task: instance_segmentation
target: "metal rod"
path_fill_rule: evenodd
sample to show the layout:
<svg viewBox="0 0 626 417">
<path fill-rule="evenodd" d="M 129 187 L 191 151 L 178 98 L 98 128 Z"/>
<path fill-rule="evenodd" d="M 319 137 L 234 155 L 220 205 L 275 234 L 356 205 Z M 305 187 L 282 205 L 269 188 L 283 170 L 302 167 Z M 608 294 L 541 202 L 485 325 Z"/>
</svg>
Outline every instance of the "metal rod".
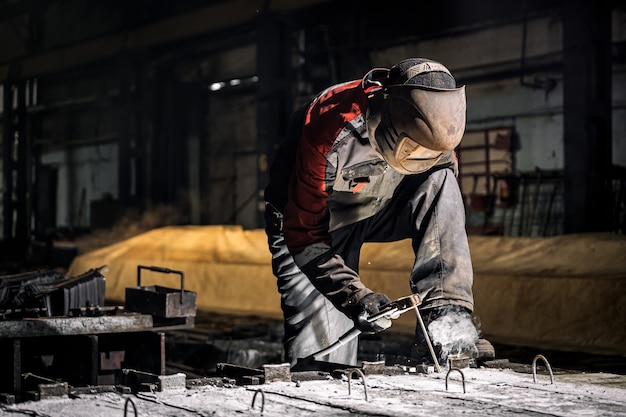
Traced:
<svg viewBox="0 0 626 417">
<path fill-rule="evenodd" d="M 553 373 L 551 367 L 546 358 L 542 355 L 536 355 L 532 362 L 533 380 L 536 384 L 536 368 L 537 360 L 540 359 L 543 361 L 550 375 L 550 383 L 554 385 L 554 380 Z"/>
<path fill-rule="evenodd" d="M 354 369 L 350 369 L 347 371 L 348 381 L 348 387 L 349 395 L 351 395 L 351 382 L 352 376 L 354 373 L 358 374 L 361 378 L 363 382 L 364 389 L 365 401 L 368 401 L 367 385 L 365 376 L 361 370 L 357 368 L 352 368 Z"/>
<path fill-rule="evenodd" d="M 45 377 L 34 374 L 30 372 L 25 372 L 27 373 L 23 373 L 21 376 L 25 379 L 32 377 L 36 378 L 40 380 L 52 383 L 58 384 L 60 382 L 59 381 Z"/>
<path fill-rule="evenodd" d="M 124 409 L 124 417 L 128 416 L 127 415 L 127 410 L 129 402 L 132 406 L 134 411 L 134 416 L 137 417 L 137 409 L 134 403 L 130 397 L 128 397 L 125 402 Z"/>
<path fill-rule="evenodd" d="M 433 348 L 426 328 L 417 306 L 416 305 L 415 309 L 418 321 L 422 330 L 425 339 L 433 360 L 434 362 L 434 366 L 437 373 L 442 372 L 437 358 Z"/>
<path fill-rule="evenodd" d="M 456 368 L 450 368 L 447 373 L 446 376 L 445 380 L 445 384 L 446 392 L 448 389 L 448 382 L 450 374 L 453 371 L 458 371 L 461 375 L 462 379 L 463 393 L 466 393 L 465 381 L 464 374 L 460 369 Z"/>
<path fill-rule="evenodd" d="M 261 389 L 257 389 L 253 397 L 252 402 L 251 408 L 254 409 L 255 405 L 255 401 L 257 396 L 257 394 L 261 393 L 262 402 L 261 405 L 261 413 L 265 412 L 264 411 L 265 399 L 265 395 L 263 390 Z"/>
</svg>

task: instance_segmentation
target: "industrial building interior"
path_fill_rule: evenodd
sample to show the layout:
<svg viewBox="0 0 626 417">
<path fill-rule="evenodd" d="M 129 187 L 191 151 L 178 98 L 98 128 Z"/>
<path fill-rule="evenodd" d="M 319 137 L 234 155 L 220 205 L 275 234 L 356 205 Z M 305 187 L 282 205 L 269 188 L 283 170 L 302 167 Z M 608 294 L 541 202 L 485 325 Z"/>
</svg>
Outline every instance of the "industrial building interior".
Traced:
<svg viewBox="0 0 626 417">
<path fill-rule="evenodd" d="M 156 374 L 183 372 L 190 378 L 201 378 L 224 369 L 250 381 L 259 376 L 241 374 L 281 359 L 281 311 L 264 230 L 264 189 L 269 179 L 269 167 L 287 135 L 291 114 L 326 86 L 362 77 L 370 68 L 388 68 L 407 57 L 427 57 L 444 63 L 467 92 L 467 125 L 456 155 L 475 272 L 476 309 L 484 336 L 495 345 L 496 358 L 530 362 L 537 352 L 549 353 L 553 366 L 581 371 L 626 374 L 626 237 L 626 5 L 623 1 L 495 0 L 460 1 L 248 0 L 1 0 L 0 5 L 0 141 L 2 189 L 0 243 L 0 343 L 1 358 L 0 403 L 11 404 L 45 396 L 36 378 L 70 380 L 70 385 L 136 384 L 142 373 L 121 377 L 125 365 Z M 363 280 L 395 297 L 405 296 L 413 253 L 404 241 L 388 247 L 364 247 Z M 70 316 L 67 298 L 72 291 L 89 294 L 90 304 L 76 306 L 85 321 L 96 316 L 118 317 L 121 307 L 151 315 L 147 332 L 137 317 L 128 331 L 96 330 L 81 334 L 66 320 L 54 331 L 32 323 L 38 318 Z M 191 295 L 194 309 L 168 317 L 142 310 L 131 289 L 139 288 L 142 269 L 145 281 L 162 283 L 156 295 Z M 405 318 L 382 335 L 362 339 L 361 359 L 399 356 L 416 323 Z M 65 308 L 47 292 L 45 307 L 17 306 L 8 302 L 11 289 L 30 280 L 34 288 L 52 283 L 65 290 Z M 49 351 L 41 350 L 40 340 L 50 341 Z M 85 357 L 86 364 L 75 365 L 76 357 Z"/>
</svg>

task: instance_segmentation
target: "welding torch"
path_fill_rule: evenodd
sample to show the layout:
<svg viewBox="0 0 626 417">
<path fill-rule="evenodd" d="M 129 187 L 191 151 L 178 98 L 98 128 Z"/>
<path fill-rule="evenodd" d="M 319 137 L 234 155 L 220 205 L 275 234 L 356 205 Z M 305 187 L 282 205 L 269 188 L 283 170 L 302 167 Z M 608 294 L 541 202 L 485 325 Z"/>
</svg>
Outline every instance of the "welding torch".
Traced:
<svg viewBox="0 0 626 417">
<path fill-rule="evenodd" d="M 379 312 L 366 318 L 367 322 L 374 322 L 380 319 L 396 319 L 402 314 L 407 311 L 414 309 L 417 315 L 417 319 L 423 332 L 430 352 L 434 361 L 434 365 L 437 372 L 441 372 L 441 370 L 425 326 L 422 318 L 417 307 L 422 304 L 422 297 L 418 294 L 412 294 L 401 298 L 384 305 L 379 308 Z M 312 355 L 313 359 L 317 361 L 323 357 L 333 352 L 346 344 L 361 334 L 363 332 L 355 327 L 339 337 L 336 342 L 329 346 Z"/>
</svg>

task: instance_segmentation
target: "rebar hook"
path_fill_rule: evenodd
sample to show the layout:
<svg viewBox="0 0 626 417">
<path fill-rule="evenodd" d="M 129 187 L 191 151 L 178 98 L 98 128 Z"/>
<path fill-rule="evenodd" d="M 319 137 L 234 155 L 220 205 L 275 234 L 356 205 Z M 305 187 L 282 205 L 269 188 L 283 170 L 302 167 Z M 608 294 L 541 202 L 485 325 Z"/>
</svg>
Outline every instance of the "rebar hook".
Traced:
<svg viewBox="0 0 626 417">
<path fill-rule="evenodd" d="M 540 354 L 534 357 L 532 364 L 533 378 L 533 382 L 537 383 L 536 382 L 536 370 L 537 360 L 540 359 L 543 361 L 550 375 L 550 383 L 554 385 L 554 379 L 553 372 L 549 363 L 545 356 L 544 356 Z"/>
<path fill-rule="evenodd" d="M 124 417 L 128 416 L 127 415 L 127 410 L 129 402 L 132 406 L 134 411 L 134 416 L 137 417 L 137 411 L 136 407 L 134 403 L 130 397 L 129 396 L 126 400 L 124 408 Z"/>
<path fill-rule="evenodd" d="M 253 397 L 252 402 L 251 408 L 254 409 L 256 400 L 257 394 L 261 393 L 262 402 L 261 405 L 261 413 L 265 412 L 264 411 L 265 399 L 265 395 L 263 390 L 261 389 L 257 389 Z"/>
<path fill-rule="evenodd" d="M 465 379 L 464 374 L 460 369 L 456 368 L 450 368 L 447 373 L 446 375 L 445 384 L 446 392 L 448 389 L 448 382 L 450 374 L 453 371 L 458 371 L 461 375 L 462 379 L 463 393 L 466 393 Z"/>
<path fill-rule="evenodd" d="M 354 373 L 358 374 L 361 378 L 363 382 L 364 389 L 365 401 L 368 401 L 367 385 L 365 376 L 361 370 L 357 368 L 355 368 L 347 370 L 348 382 L 348 387 L 349 395 L 351 395 L 351 382 L 352 376 Z"/>
</svg>

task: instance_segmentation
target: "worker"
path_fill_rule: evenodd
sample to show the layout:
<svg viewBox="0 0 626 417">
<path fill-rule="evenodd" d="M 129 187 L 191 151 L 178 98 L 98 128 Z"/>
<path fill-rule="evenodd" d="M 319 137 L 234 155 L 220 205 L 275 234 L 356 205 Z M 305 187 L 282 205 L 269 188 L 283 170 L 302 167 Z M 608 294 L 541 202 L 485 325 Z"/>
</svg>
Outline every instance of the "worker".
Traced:
<svg viewBox="0 0 626 417">
<path fill-rule="evenodd" d="M 449 310 L 461 311 L 462 321 L 469 322 L 474 305 L 472 290 L 473 274 L 465 225 L 464 206 L 456 178 L 457 162 L 454 150 L 464 134 L 466 108 L 465 87 L 459 87 L 448 69 L 439 62 L 423 58 L 409 58 L 389 68 L 371 69 L 362 79 L 346 82 L 327 88 L 294 115 L 287 142 L 275 159 L 270 170 L 270 182 L 265 190 L 266 212 L 266 231 L 284 317 L 284 340 L 285 360 L 295 366 L 299 359 L 308 357 L 335 342 L 343 334 L 355 327 L 365 333 L 377 333 L 392 325 L 387 317 L 370 323 L 367 318 L 391 301 L 386 295 L 372 291 L 359 278 L 360 251 L 364 242 L 388 242 L 411 238 L 416 260 L 409 275 L 410 291 L 423 297 L 421 309 L 427 325 Z M 358 339 L 354 339 L 321 360 L 349 365 L 356 365 Z M 423 333 L 417 325 L 415 342 L 410 356 L 417 361 L 430 358 Z"/>
</svg>

